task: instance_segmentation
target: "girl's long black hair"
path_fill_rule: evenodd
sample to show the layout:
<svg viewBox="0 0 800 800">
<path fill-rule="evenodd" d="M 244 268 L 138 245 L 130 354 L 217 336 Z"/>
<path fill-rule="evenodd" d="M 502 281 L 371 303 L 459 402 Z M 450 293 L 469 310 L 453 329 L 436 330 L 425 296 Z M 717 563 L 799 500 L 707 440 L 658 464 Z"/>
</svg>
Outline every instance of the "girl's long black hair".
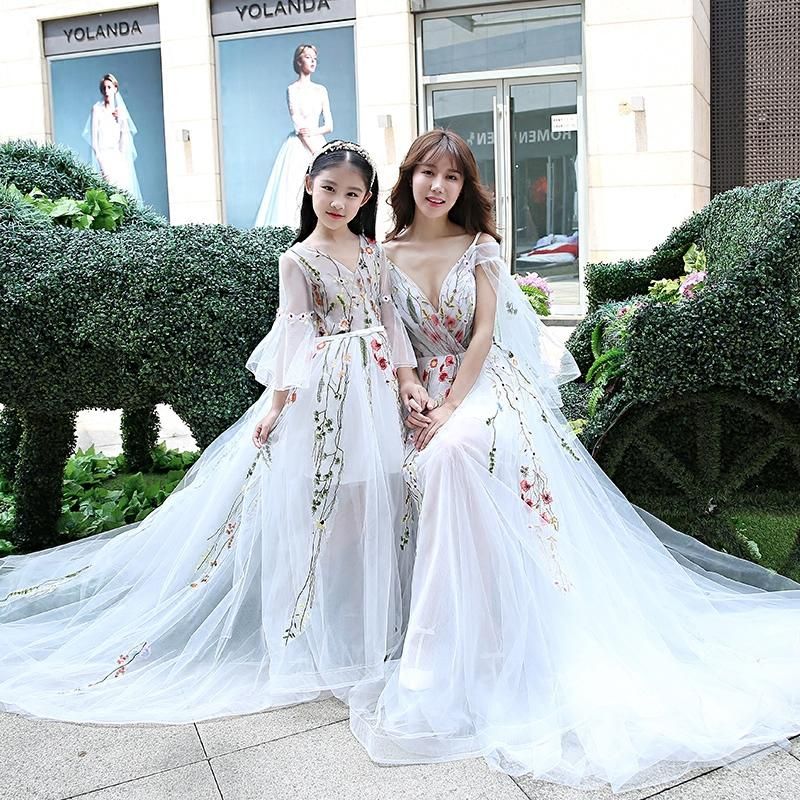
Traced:
<svg viewBox="0 0 800 800">
<path fill-rule="evenodd" d="M 372 193 L 370 198 L 360 209 L 357 215 L 348 224 L 349 230 L 358 235 L 362 235 L 371 240 L 375 240 L 375 234 L 379 188 L 377 174 L 373 179 L 373 169 L 367 159 L 355 150 L 343 149 L 322 151 L 313 161 L 308 173 L 312 179 L 323 170 L 336 164 L 349 163 L 359 171 L 363 178 L 366 189 Z M 319 221 L 313 207 L 311 194 L 304 189 L 300 217 L 300 227 L 294 243 L 304 241 L 313 231 Z"/>
</svg>

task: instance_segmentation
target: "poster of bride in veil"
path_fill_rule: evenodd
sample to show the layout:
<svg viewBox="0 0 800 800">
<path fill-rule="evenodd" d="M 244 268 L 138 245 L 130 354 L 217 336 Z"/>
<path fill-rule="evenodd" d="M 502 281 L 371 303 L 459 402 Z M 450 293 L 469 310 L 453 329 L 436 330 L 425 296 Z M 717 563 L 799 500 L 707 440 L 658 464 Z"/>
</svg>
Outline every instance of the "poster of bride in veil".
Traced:
<svg viewBox="0 0 800 800">
<path fill-rule="evenodd" d="M 344 25 L 218 39 L 218 78 L 225 222 L 240 227 L 298 225 L 303 176 L 314 155 L 330 138 L 358 139 L 355 73 L 354 34 L 352 25 Z"/>
</svg>

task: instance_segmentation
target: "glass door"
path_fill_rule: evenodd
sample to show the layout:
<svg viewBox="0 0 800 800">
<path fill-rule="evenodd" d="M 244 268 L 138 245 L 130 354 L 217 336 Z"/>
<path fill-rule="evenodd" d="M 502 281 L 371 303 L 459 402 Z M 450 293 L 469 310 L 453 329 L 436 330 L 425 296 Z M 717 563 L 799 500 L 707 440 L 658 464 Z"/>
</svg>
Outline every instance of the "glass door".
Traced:
<svg viewBox="0 0 800 800">
<path fill-rule="evenodd" d="M 535 272 L 547 279 L 553 290 L 551 300 L 554 306 L 577 306 L 580 301 L 578 214 L 578 173 L 577 86 L 576 81 L 507 83 L 506 91 L 509 113 L 507 134 L 510 151 L 510 195 L 511 219 L 508 227 L 514 271 L 526 273 Z"/>
<path fill-rule="evenodd" d="M 578 80 L 520 79 L 497 79 L 465 84 L 428 87 L 428 127 L 445 127 L 456 131 L 468 142 L 476 157 L 483 182 L 494 191 L 497 222 L 503 241 L 505 257 L 514 272 L 536 272 L 548 280 L 553 290 L 552 301 L 559 311 L 577 311 L 580 305 L 579 240 L 579 179 Z"/>
</svg>

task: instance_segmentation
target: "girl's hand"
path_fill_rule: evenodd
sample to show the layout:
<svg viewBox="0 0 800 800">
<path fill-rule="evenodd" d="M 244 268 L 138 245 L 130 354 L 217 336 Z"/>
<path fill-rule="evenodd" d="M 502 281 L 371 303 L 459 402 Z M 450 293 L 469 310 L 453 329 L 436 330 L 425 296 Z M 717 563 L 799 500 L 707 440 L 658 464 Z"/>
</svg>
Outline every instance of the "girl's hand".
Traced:
<svg viewBox="0 0 800 800">
<path fill-rule="evenodd" d="M 400 385 L 399 389 L 400 397 L 404 407 L 409 413 L 416 412 L 421 415 L 425 410 L 429 399 L 427 391 L 420 383 L 413 381 L 408 381 Z"/>
<path fill-rule="evenodd" d="M 453 415 L 454 408 L 447 404 L 445 404 L 427 411 L 426 416 L 430 422 L 428 426 L 417 433 L 415 440 L 415 445 L 420 452 L 427 446 L 438 431 L 449 419 Z"/>
<path fill-rule="evenodd" d="M 256 426 L 252 438 L 254 444 L 258 449 L 266 442 L 271 431 L 274 427 L 281 410 L 270 409 L 270 410 Z"/>
</svg>

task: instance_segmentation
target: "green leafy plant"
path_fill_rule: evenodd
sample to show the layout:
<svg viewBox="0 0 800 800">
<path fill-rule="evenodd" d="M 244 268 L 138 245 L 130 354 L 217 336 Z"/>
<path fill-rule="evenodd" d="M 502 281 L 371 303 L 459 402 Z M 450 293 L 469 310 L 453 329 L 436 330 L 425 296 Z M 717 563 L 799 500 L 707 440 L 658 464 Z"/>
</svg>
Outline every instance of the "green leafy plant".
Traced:
<svg viewBox="0 0 800 800">
<path fill-rule="evenodd" d="M 552 289 L 545 279 L 534 272 L 525 274 L 518 274 L 514 276 L 515 281 L 527 298 L 534 311 L 540 316 L 549 316 L 551 312 L 551 299 Z"/>
<path fill-rule="evenodd" d="M 86 190 L 83 200 L 79 200 L 69 197 L 63 197 L 53 200 L 37 187 L 25 194 L 12 183 L 6 187 L 11 196 L 23 200 L 47 215 L 57 224 L 72 228 L 114 231 L 119 227 L 129 207 L 128 201 L 124 195 L 116 192 L 109 197 L 103 189 L 91 188 Z"/>
<path fill-rule="evenodd" d="M 163 502 L 183 478 L 187 470 L 199 457 L 199 453 L 170 450 L 162 443 L 154 449 L 154 473 L 146 475 L 139 472 L 132 474 L 126 472 L 127 464 L 124 455 L 112 457 L 96 452 L 93 446 L 84 451 L 79 451 L 69 459 L 64 470 L 62 507 L 57 529 L 61 537 L 71 539 L 90 535 L 142 520 Z M 10 535 L 13 528 L 14 502 L 11 484 L 0 478 L 0 536 Z M 12 541 L 0 538 L 0 555 L 14 552 L 15 547 Z"/>
</svg>

